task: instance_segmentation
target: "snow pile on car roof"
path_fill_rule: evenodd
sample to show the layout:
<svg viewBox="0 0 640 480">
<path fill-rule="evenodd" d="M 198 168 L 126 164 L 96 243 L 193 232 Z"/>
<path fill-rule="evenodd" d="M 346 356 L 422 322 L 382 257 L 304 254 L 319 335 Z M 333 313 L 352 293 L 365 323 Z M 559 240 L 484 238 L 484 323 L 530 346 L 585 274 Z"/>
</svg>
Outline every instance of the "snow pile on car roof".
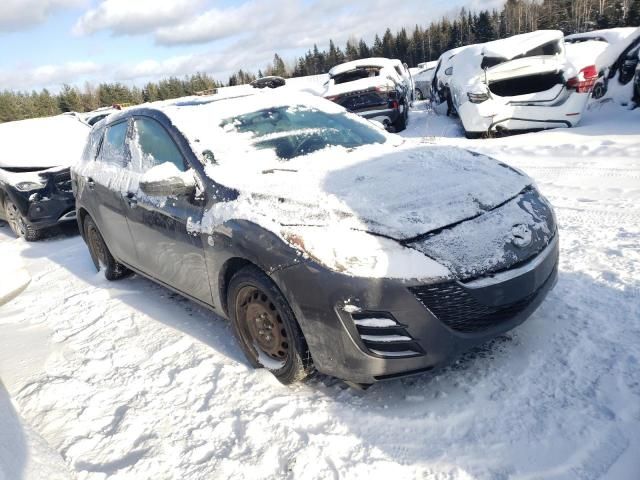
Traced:
<svg viewBox="0 0 640 480">
<path fill-rule="evenodd" d="M 618 28 L 605 29 L 573 34 L 566 36 L 565 39 L 570 41 L 579 39 L 588 40 L 603 40 L 610 44 L 625 43 L 627 42 L 640 33 L 640 27 L 620 27 Z"/>
<path fill-rule="evenodd" d="M 331 77 L 357 68 L 372 67 L 392 67 L 395 62 L 391 59 L 380 57 L 374 57 L 370 58 L 360 59 L 338 65 L 329 70 L 329 76 Z"/>
<path fill-rule="evenodd" d="M 512 59 L 542 45 L 563 39 L 563 33 L 558 30 L 540 30 L 523 34 L 515 35 L 511 37 L 481 44 L 474 46 L 481 48 L 483 56 L 498 57 L 508 59 Z"/>
<path fill-rule="evenodd" d="M 214 206 L 208 214 L 209 228 L 232 218 L 246 218 L 262 225 L 329 225 L 365 230 L 396 238 L 409 238 L 480 214 L 515 196 L 531 182 L 529 178 L 489 158 L 452 147 L 425 146 L 409 142 L 399 146 L 399 137 L 388 136 L 385 144 L 366 145 L 358 148 L 331 147 L 287 160 L 279 159 L 274 151 L 269 149 L 258 150 L 252 144 L 252 132 L 240 133 L 229 120 L 241 114 L 279 106 L 290 108 L 314 108 L 325 112 L 350 115 L 355 122 L 363 122 L 373 129 L 372 124 L 330 102 L 308 95 L 281 95 L 273 93 L 189 107 L 172 106 L 162 109 L 185 135 L 196 153 L 209 150 L 215 154 L 215 163 L 205 162 L 207 175 L 220 184 L 238 190 L 241 196 L 234 202 L 224 202 Z"/>
<path fill-rule="evenodd" d="M 0 167 L 12 168 L 45 168 L 57 166 L 69 166 L 80 159 L 90 127 L 73 115 L 65 114 L 59 116 L 24 120 L 0 124 L 0 145 L 2 146 L 0 154 Z"/>
<path fill-rule="evenodd" d="M 613 65 L 628 46 L 636 39 L 640 36 L 640 27 L 625 27 L 611 29 L 599 30 L 583 33 L 570 35 L 565 38 L 566 44 L 565 48 L 569 59 L 577 68 L 595 64 L 598 70 L 602 70 Z"/>
</svg>

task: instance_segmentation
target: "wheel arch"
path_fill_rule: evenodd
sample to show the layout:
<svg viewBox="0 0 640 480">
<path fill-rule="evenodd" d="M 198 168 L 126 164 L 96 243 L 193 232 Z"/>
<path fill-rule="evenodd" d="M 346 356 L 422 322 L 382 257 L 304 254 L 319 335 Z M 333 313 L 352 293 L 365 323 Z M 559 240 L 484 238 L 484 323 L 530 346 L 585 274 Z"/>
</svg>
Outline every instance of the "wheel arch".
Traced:
<svg viewBox="0 0 640 480">
<path fill-rule="evenodd" d="M 81 207 L 80 206 L 77 210 L 77 221 L 81 236 L 86 242 L 84 227 L 84 223 L 87 216 L 91 217 L 89 213 L 85 208 Z"/>
<path fill-rule="evenodd" d="M 224 314 L 228 316 L 228 304 L 227 300 L 228 292 L 228 288 L 232 278 L 242 269 L 248 266 L 253 266 L 264 272 L 264 269 L 255 263 L 245 258 L 236 256 L 228 259 L 223 265 L 218 274 L 218 292 L 221 304 Z"/>
</svg>

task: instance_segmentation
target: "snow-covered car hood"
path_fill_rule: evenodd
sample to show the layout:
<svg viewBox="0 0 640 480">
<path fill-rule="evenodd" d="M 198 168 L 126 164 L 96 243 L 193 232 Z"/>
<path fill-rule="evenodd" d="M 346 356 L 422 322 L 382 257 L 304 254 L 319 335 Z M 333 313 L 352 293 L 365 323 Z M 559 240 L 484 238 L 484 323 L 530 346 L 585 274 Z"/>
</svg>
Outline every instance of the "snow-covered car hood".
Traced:
<svg viewBox="0 0 640 480">
<path fill-rule="evenodd" d="M 52 117 L 31 119 L 0 124 L 0 168 L 45 168 L 59 166 L 69 166 L 79 160 L 83 151 L 90 128 L 89 126 L 73 115 L 64 114 Z"/>
<path fill-rule="evenodd" d="M 514 197 L 532 183 L 529 178 L 493 159 L 454 147 L 421 146 L 416 144 L 406 144 L 400 147 L 390 145 L 362 147 L 352 151 L 341 148 L 332 148 L 283 163 L 280 168 L 266 169 L 261 172 L 240 172 L 209 165 L 206 172 L 218 182 L 241 193 L 239 197 L 232 205 L 222 205 L 207 214 L 211 224 L 219 224 L 228 218 L 245 218 L 261 224 L 345 227 L 366 231 L 399 240 L 404 240 L 478 216 Z"/>
</svg>

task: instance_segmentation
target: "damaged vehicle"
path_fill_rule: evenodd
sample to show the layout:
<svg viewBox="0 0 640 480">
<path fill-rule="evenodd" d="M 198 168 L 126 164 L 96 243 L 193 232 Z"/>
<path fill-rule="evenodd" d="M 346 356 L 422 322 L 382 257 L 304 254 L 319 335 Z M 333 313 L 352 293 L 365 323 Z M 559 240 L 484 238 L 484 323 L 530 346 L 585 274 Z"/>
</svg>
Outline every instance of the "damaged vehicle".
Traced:
<svg viewBox="0 0 640 480">
<path fill-rule="evenodd" d="M 96 268 L 113 281 L 134 270 L 229 319 L 242 350 L 253 366 L 266 368 L 284 383 L 298 382 L 317 370 L 359 385 L 427 371 L 450 361 L 460 353 L 516 327 L 535 311 L 557 280 L 558 234 L 553 210 L 529 177 L 491 158 L 454 147 L 425 146 L 388 133 L 337 105 L 309 94 L 273 92 L 196 104 L 166 104 L 135 108 L 110 117 L 93 129 L 82 161 L 72 171 L 80 229 Z"/>
<path fill-rule="evenodd" d="M 72 191 L 69 165 L 80 158 L 90 129 L 78 116 L 64 114 L 59 116 L 18 121 L 0 124 L 0 143 L 2 147 L 0 158 L 0 219 L 5 220 L 16 235 L 30 241 L 38 240 L 46 229 L 64 222 L 75 221 L 75 203 Z"/>
<path fill-rule="evenodd" d="M 418 68 L 410 69 L 410 70 L 414 83 L 415 98 L 418 100 L 423 100 L 429 97 L 431 86 L 434 76 L 436 67 L 438 62 L 434 61 L 432 62 L 425 62 Z"/>
<path fill-rule="evenodd" d="M 367 119 L 379 121 L 388 129 L 398 132 L 406 128 L 409 117 L 409 108 L 413 100 L 414 90 L 413 80 L 407 67 L 399 60 L 393 60 L 385 58 L 369 58 L 352 61 L 336 66 L 329 71 L 329 79 L 325 85 L 325 90 L 322 96 Z"/>
<path fill-rule="evenodd" d="M 578 70 L 566 59 L 562 31 L 537 31 L 487 43 L 468 46 L 445 54 L 441 61 L 434 82 L 437 86 L 434 104 L 448 102 L 448 113 L 457 113 L 468 138 L 476 138 L 497 132 L 530 131 L 559 127 L 571 127 L 578 124 L 585 108 L 592 88 L 597 78 L 596 65 L 587 65 Z"/>
<path fill-rule="evenodd" d="M 564 38 L 567 57 L 578 71 L 579 70 L 590 65 L 595 65 L 598 77 L 593 88 L 592 97 L 598 100 L 613 97 L 622 102 L 628 102 L 633 95 L 632 81 L 638 61 L 636 53 L 640 44 L 640 27 L 625 27 L 621 28 L 606 29 L 569 35 Z"/>
<path fill-rule="evenodd" d="M 286 85 L 286 80 L 279 76 L 266 76 L 253 80 L 250 84 L 252 87 L 260 89 L 265 88 L 269 88 L 273 89 Z"/>
</svg>

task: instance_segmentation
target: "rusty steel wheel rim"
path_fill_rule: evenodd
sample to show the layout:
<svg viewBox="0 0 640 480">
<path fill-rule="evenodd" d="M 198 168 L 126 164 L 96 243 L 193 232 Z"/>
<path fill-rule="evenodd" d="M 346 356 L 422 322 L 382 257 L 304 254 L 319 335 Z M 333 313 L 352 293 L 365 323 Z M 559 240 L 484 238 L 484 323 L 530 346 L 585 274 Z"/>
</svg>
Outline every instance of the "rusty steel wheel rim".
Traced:
<svg viewBox="0 0 640 480">
<path fill-rule="evenodd" d="M 253 286 L 247 286 L 240 290 L 236 298 L 236 314 L 238 318 L 240 329 L 246 343 L 253 349 L 259 349 L 272 359 L 285 362 L 289 353 L 289 342 L 283 321 L 275 305 L 264 292 Z M 256 360 L 259 356 L 259 352 L 256 352 Z"/>
<path fill-rule="evenodd" d="M 7 221 L 14 232 L 20 236 L 24 237 L 26 234 L 26 228 L 24 224 L 24 221 L 17 208 L 16 205 L 9 201 L 6 206 L 6 211 Z"/>
<path fill-rule="evenodd" d="M 98 231 L 94 228 L 90 228 L 88 232 L 88 238 L 90 247 L 98 263 L 99 264 L 106 265 L 106 254 L 103 242 L 99 235 Z"/>
</svg>

